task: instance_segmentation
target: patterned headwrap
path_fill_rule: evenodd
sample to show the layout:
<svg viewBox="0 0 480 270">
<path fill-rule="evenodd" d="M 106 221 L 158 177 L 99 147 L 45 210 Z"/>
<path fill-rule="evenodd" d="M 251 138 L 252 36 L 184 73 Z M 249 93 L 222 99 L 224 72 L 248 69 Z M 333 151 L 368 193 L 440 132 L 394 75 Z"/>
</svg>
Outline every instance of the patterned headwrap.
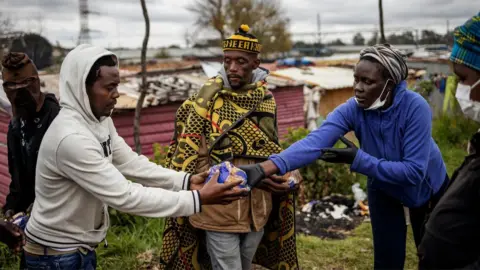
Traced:
<svg viewBox="0 0 480 270">
<path fill-rule="evenodd" d="M 480 12 L 474 16 L 470 19 L 463 25 L 456 28 L 454 32 L 454 43 L 452 51 L 450 56 L 450 60 L 455 63 L 463 64 L 469 67 L 480 71 Z"/>
<path fill-rule="evenodd" d="M 237 32 L 228 38 L 223 41 L 223 51 L 230 50 L 244 51 L 251 53 L 255 53 L 257 54 L 261 52 L 262 45 L 261 45 L 256 37 L 252 34 L 248 33 L 250 29 L 248 25 L 242 24 L 239 28 Z"/>
<path fill-rule="evenodd" d="M 363 49 L 360 53 L 360 59 L 367 57 L 371 57 L 377 60 L 389 73 L 395 84 L 397 84 L 406 79 L 408 75 L 408 68 L 406 62 L 406 57 L 398 50 L 390 46 L 390 44 L 379 44 Z"/>
</svg>

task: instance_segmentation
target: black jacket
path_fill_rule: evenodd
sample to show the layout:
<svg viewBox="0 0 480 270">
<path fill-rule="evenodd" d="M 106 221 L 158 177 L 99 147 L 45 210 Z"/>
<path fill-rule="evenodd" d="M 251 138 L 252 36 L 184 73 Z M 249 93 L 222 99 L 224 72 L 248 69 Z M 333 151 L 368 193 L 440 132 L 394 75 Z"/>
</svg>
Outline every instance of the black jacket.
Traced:
<svg viewBox="0 0 480 270">
<path fill-rule="evenodd" d="M 454 173 L 447 189 L 445 193 L 434 209 L 425 227 L 426 232 L 419 247 L 419 269 L 480 269 L 480 157 L 480 133 L 476 133 L 472 138 L 469 149 L 470 155 L 466 157 L 463 163 Z"/>
<path fill-rule="evenodd" d="M 19 119 L 13 118 L 10 122 L 7 135 L 8 155 L 8 164 L 11 177 L 10 191 L 6 198 L 6 202 L 3 208 L 4 213 L 11 208 L 15 212 L 26 211 L 29 206 L 33 203 L 35 196 L 35 171 L 39 147 L 46 131 L 58 113 L 60 109 L 59 103 L 53 94 L 47 94 L 42 108 L 30 122 L 23 122 Z"/>
</svg>

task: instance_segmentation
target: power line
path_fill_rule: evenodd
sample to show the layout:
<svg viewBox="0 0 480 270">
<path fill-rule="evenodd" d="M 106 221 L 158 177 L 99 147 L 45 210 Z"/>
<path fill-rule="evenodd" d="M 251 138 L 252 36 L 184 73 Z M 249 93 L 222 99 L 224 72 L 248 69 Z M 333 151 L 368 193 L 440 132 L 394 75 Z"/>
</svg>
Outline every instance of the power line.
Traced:
<svg viewBox="0 0 480 270">
<path fill-rule="evenodd" d="M 373 33 L 378 32 L 378 29 L 374 28 L 376 29 L 366 29 L 346 30 L 342 30 L 322 32 L 318 31 L 319 32 L 294 32 L 293 31 L 292 36 L 318 36 L 322 35 L 323 36 L 328 35 L 347 34 L 351 34 L 368 32 Z M 385 32 L 389 32 L 408 31 L 414 31 L 417 29 L 410 27 L 398 27 L 396 28 L 387 28 L 386 27 Z"/>
</svg>

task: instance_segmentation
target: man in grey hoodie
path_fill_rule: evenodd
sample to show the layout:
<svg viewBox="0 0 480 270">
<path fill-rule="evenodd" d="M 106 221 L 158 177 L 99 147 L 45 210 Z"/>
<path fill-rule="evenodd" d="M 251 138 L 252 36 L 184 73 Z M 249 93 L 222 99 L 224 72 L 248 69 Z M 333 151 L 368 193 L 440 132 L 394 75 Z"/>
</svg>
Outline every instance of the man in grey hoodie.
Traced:
<svg viewBox="0 0 480 270">
<path fill-rule="evenodd" d="M 36 172 L 36 198 L 30 218 L 26 228 L 27 243 L 24 247 L 27 267 L 35 269 L 44 268 L 59 269 L 95 269 L 96 265 L 95 247 L 105 238 L 109 223 L 108 206 L 124 212 L 149 217 L 188 216 L 200 212 L 202 205 L 231 202 L 244 195 L 245 189 L 231 189 L 242 181 L 226 184 L 219 184 L 215 178 L 204 184 L 207 174 L 203 172 L 196 175 L 166 169 L 151 162 L 145 156 L 137 155 L 118 134 L 110 117 L 119 96 L 117 89 L 120 80 L 117 60 L 114 54 L 102 48 L 84 44 L 78 46 L 67 55 L 62 65 L 60 73 L 60 103 L 62 109 L 47 131 L 40 147 Z"/>
</svg>

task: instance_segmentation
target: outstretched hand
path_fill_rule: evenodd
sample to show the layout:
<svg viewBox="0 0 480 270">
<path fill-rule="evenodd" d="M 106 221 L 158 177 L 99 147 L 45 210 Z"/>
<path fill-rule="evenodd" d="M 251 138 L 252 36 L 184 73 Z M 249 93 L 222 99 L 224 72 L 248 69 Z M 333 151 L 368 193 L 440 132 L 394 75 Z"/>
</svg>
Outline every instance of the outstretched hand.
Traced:
<svg viewBox="0 0 480 270">
<path fill-rule="evenodd" d="M 355 144 L 344 137 L 343 136 L 339 139 L 348 147 L 344 148 L 327 148 L 320 150 L 322 151 L 322 155 L 320 157 L 321 160 L 332 163 L 341 163 L 352 164 L 357 154 L 358 150 L 358 149 Z"/>
<path fill-rule="evenodd" d="M 248 195 L 248 189 L 244 188 L 240 188 L 237 186 L 243 182 L 242 178 L 226 183 L 218 183 L 219 173 L 220 172 L 216 172 L 213 176 L 199 191 L 199 193 L 202 205 L 223 204 L 228 204 L 233 201 L 237 200 Z"/>
<path fill-rule="evenodd" d="M 290 187 L 286 184 L 286 179 L 280 176 L 274 175 L 272 175 L 262 180 L 260 184 L 259 183 L 257 187 L 272 193 L 273 194 L 278 195 L 282 195 L 291 191 Z"/>
<path fill-rule="evenodd" d="M 199 190 L 203 187 L 208 176 L 209 175 L 209 171 L 208 170 L 201 173 L 196 174 L 191 176 L 189 190 Z"/>
<path fill-rule="evenodd" d="M 257 163 L 257 164 L 244 165 L 238 166 L 238 168 L 244 171 L 247 175 L 247 179 L 248 185 L 252 188 L 256 187 L 262 180 L 266 178 L 266 175 L 264 170 L 260 164 L 261 163 Z"/>
<path fill-rule="evenodd" d="M 0 241 L 6 244 L 10 249 L 16 253 L 20 252 L 25 244 L 26 240 L 24 232 L 16 225 L 10 222 L 8 222 L 0 221 Z"/>
</svg>

